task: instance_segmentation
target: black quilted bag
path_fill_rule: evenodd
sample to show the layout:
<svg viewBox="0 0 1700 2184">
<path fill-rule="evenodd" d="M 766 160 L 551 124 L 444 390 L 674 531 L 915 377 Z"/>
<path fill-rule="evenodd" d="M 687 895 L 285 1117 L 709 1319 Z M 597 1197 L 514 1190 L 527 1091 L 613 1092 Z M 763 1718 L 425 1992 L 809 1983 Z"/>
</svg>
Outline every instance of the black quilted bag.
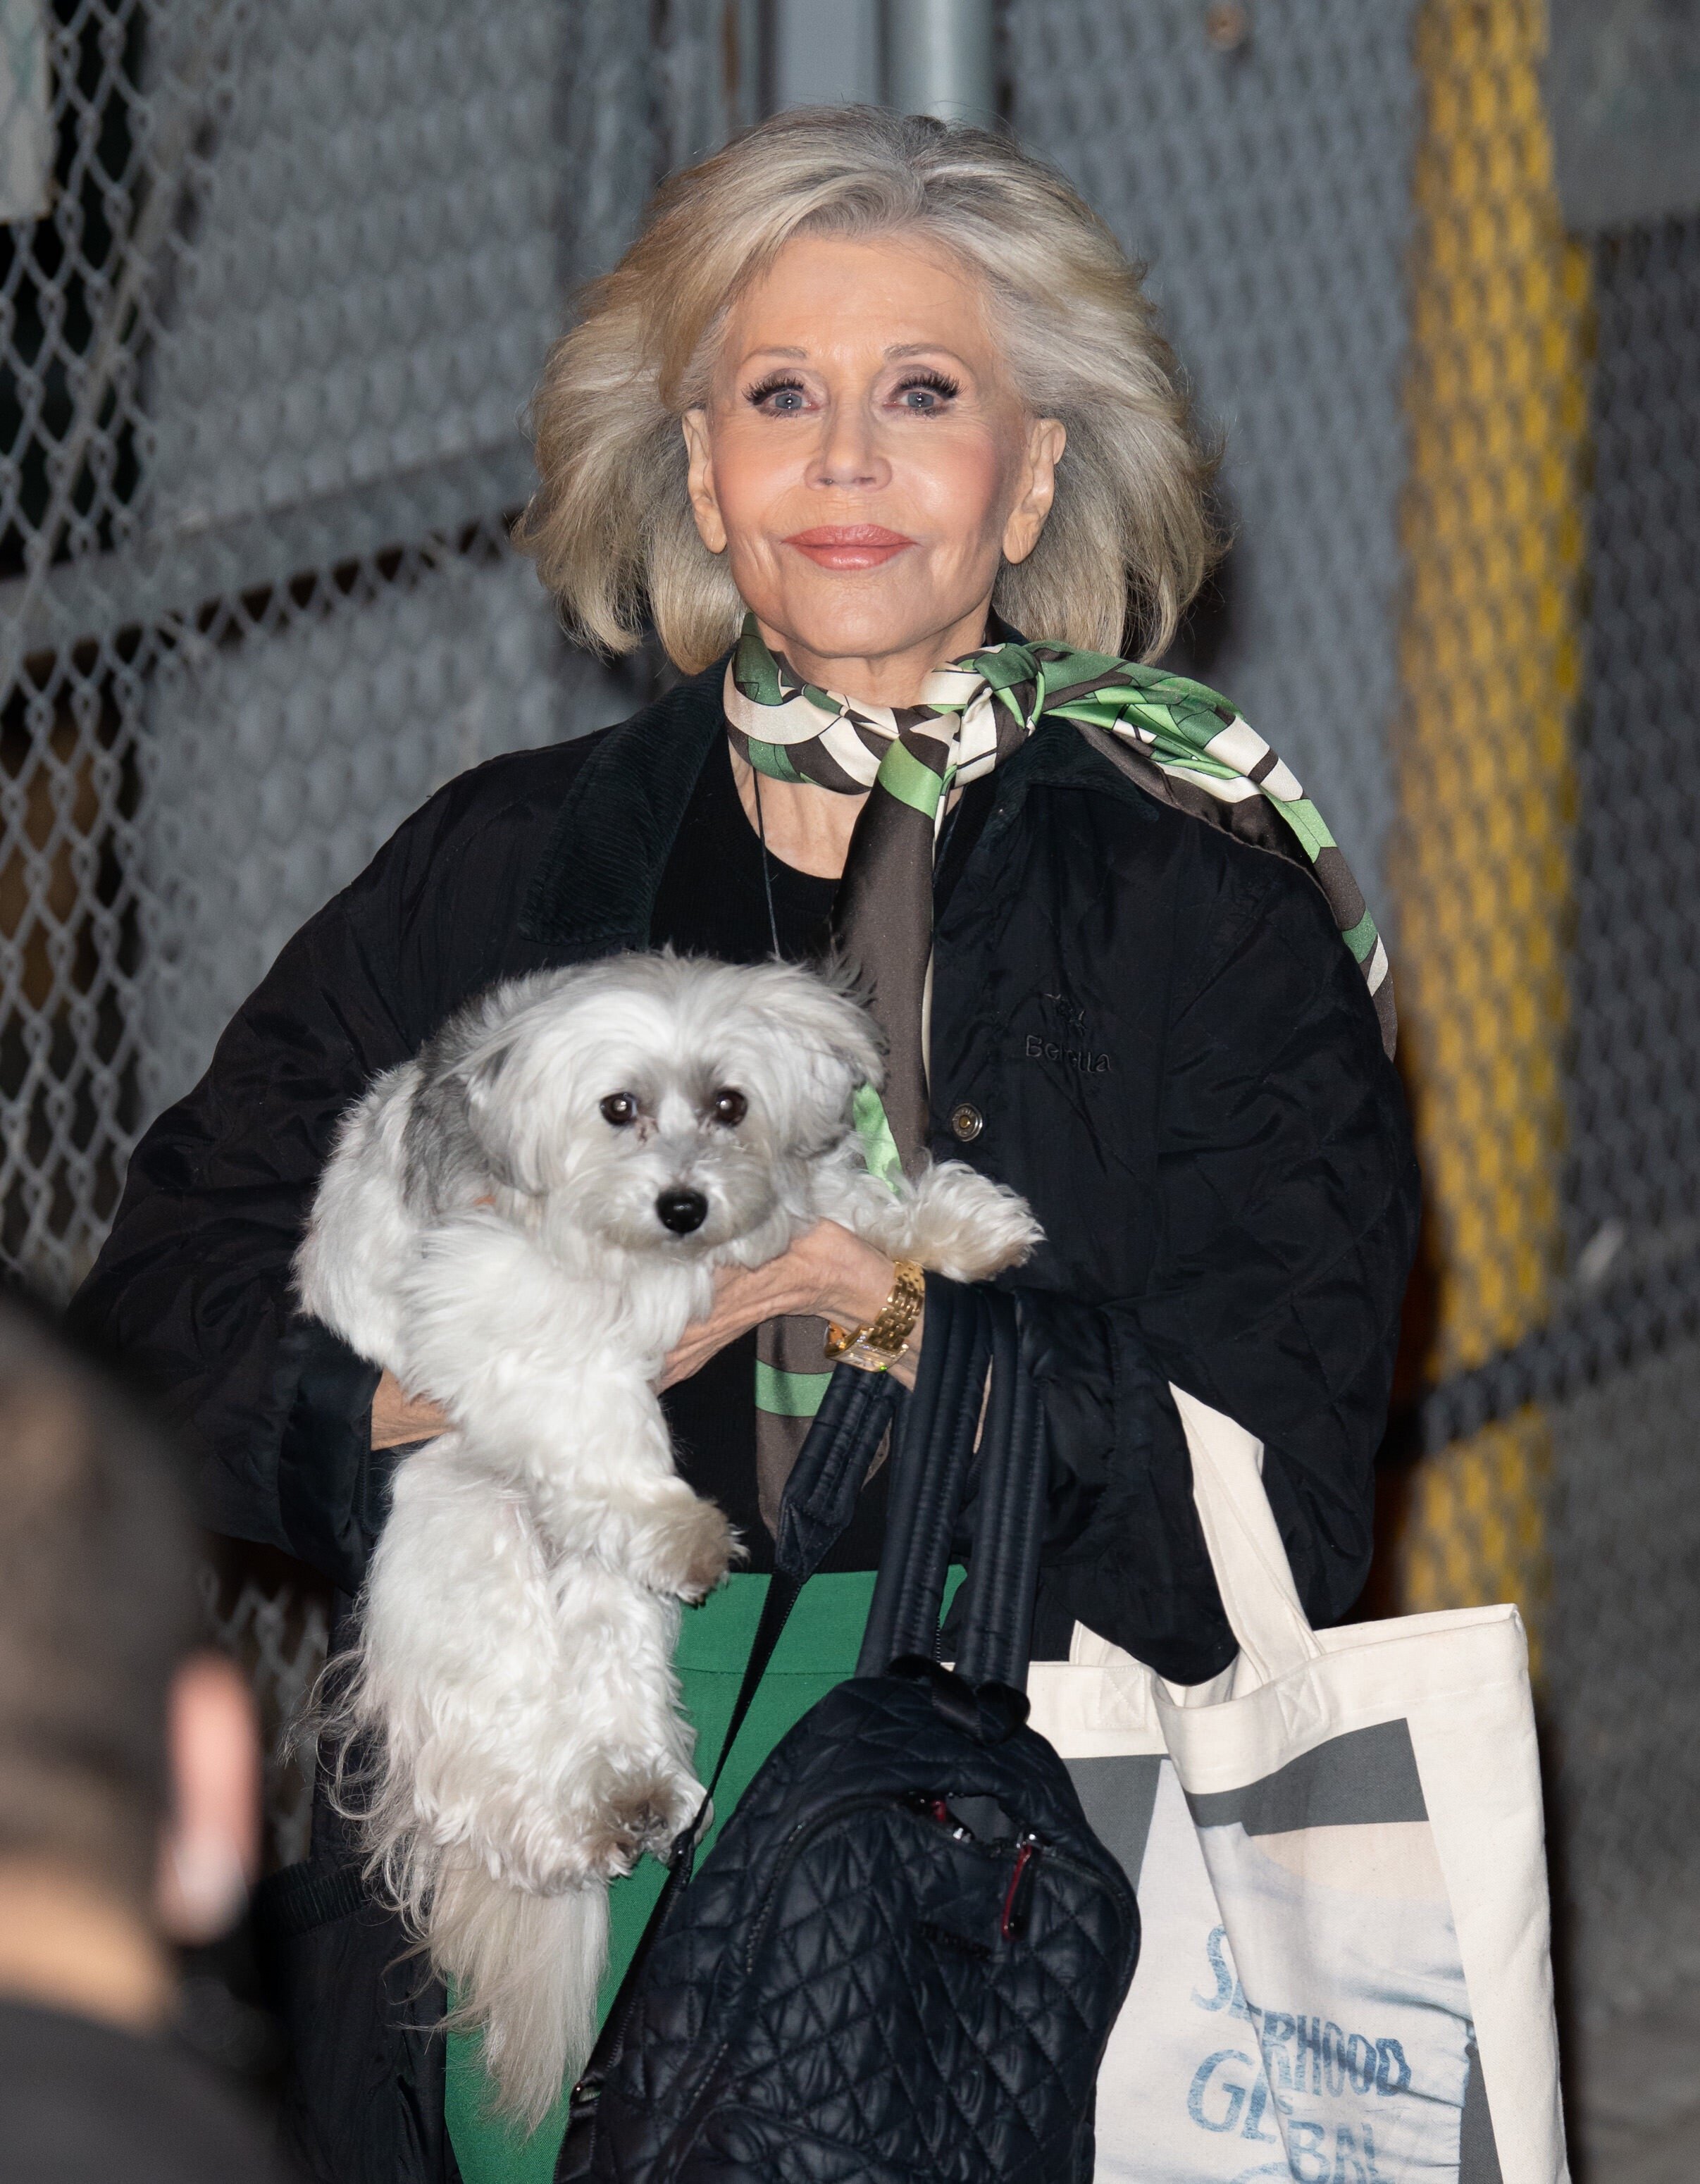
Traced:
<svg viewBox="0 0 1700 2184">
<path fill-rule="evenodd" d="M 728 1749 L 797 1591 L 843 1527 L 886 1425 L 895 1424 L 887 1542 L 857 1674 L 823 1698 L 772 1752 L 694 1875 L 682 1858 L 576 2095 L 556 2178 L 621 2184 L 1088 2184 L 1095 2073 L 1138 1957 L 1139 1916 L 1123 1872 L 1091 1834 L 1062 1761 L 1026 1724 L 1025 1669 L 1045 1495 L 1044 1427 L 1007 1297 L 930 1279 L 917 1389 L 907 1401 L 883 1378 L 840 1368 L 786 1491 L 768 1599 L 725 1748 Z M 939 1613 L 951 1544 L 972 1467 L 974 1485 L 969 1578 L 956 1672 L 937 1664 Z M 988 1358 L 992 1372 L 978 1462 L 972 1460 Z"/>
</svg>

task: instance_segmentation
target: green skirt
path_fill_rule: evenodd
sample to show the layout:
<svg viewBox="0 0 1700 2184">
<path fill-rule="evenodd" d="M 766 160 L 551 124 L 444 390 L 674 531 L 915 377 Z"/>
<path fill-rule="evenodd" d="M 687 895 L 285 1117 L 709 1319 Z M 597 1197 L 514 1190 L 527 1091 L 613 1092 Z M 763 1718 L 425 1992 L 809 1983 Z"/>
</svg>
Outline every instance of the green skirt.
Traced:
<svg viewBox="0 0 1700 2184">
<path fill-rule="evenodd" d="M 716 1791 L 716 1831 L 774 1747 L 816 1702 L 854 1671 L 873 1590 L 873 1572 L 821 1574 L 808 1582 L 790 1618 Z M 719 1752 L 737 1696 L 769 1580 L 766 1575 L 734 1575 L 700 1607 L 685 1612 L 676 1659 L 685 1712 L 696 1730 L 697 1769 L 705 1779 Z M 540 2127 L 527 2136 L 492 2117 L 478 2036 L 450 2036 L 448 2043 L 444 2117 L 465 2184 L 549 2184 L 566 2123 L 567 2092 Z M 648 1857 L 610 1889 L 610 1957 L 599 2000 L 606 2014 L 665 1881 L 665 1869 Z"/>
</svg>

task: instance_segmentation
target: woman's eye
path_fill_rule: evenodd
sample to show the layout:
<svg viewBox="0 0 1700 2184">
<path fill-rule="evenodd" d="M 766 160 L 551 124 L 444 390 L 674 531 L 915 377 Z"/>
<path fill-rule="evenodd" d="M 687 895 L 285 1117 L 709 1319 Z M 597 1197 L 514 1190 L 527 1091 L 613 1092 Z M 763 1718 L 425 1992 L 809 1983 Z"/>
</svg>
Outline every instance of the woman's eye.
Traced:
<svg viewBox="0 0 1700 2184">
<path fill-rule="evenodd" d="M 599 1101 L 599 1111 L 605 1120 L 616 1128 L 627 1127 L 637 1120 L 639 1110 L 637 1097 L 630 1093 L 621 1092 L 605 1096 Z"/>
<path fill-rule="evenodd" d="M 711 1108 L 713 1120 L 727 1127 L 735 1127 L 744 1120 L 748 1112 L 748 1098 L 736 1088 L 722 1088 L 712 1095 Z"/>
<path fill-rule="evenodd" d="M 749 398 L 753 404 L 770 415 L 791 415 L 800 414 L 806 407 L 806 392 L 799 382 L 789 381 L 769 382 L 751 390 Z"/>
<path fill-rule="evenodd" d="M 934 414 L 942 410 L 960 392 L 956 384 L 942 375 L 928 374 L 905 381 L 896 392 L 899 406 L 919 414 Z"/>
</svg>

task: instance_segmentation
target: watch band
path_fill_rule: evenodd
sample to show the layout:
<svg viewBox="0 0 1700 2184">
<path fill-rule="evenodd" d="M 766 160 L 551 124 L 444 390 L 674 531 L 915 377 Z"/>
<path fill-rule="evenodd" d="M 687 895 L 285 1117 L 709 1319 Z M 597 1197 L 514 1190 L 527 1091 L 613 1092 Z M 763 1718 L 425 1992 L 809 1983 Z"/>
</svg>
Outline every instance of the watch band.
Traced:
<svg viewBox="0 0 1700 2184">
<path fill-rule="evenodd" d="M 886 1371 L 906 1354 L 925 1300 L 924 1272 L 917 1262 L 896 1260 L 893 1288 L 872 1323 L 847 1331 L 829 1322 L 825 1346 L 825 1355 L 835 1363 L 848 1363 L 869 1371 Z"/>
</svg>

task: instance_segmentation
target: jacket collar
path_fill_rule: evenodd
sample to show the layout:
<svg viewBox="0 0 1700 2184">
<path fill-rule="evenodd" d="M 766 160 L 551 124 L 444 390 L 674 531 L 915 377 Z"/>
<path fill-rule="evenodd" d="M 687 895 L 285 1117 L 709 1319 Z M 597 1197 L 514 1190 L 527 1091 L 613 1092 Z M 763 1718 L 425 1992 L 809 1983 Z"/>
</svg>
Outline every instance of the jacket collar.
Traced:
<svg viewBox="0 0 1700 2184">
<path fill-rule="evenodd" d="M 703 766 L 726 728 L 719 691 L 726 662 L 722 659 L 605 734 L 573 779 L 527 896 L 520 929 L 563 963 L 648 946 L 654 895 Z"/>
<path fill-rule="evenodd" d="M 1026 743 L 997 769 L 994 777 L 999 789 L 998 809 L 1014 808 L 1035 787 L 1079 788 L 1112 796 L 1140 807 L 1153 809 L 1150 797 L 1093 744 L 1075 722 L 1056 717 L 1043 718 Z"/>
<path fill-rule="evenodd" d="M 527 896 L 521 931 L 562 963 L 649 946 L 651 911 L 657 887 L 702 769 L 726 727 L 721 698 L 725 657 L 602 736 L 571 783 Z M 995 802 L 975 854 L 1012 823 L 1029 790 L 1037 788 L 1085 788 L 1122 800 L 1157 816 L 1152 801 L 1069 722 L 1046 719 L 994 775 Z"/>
</svg>

